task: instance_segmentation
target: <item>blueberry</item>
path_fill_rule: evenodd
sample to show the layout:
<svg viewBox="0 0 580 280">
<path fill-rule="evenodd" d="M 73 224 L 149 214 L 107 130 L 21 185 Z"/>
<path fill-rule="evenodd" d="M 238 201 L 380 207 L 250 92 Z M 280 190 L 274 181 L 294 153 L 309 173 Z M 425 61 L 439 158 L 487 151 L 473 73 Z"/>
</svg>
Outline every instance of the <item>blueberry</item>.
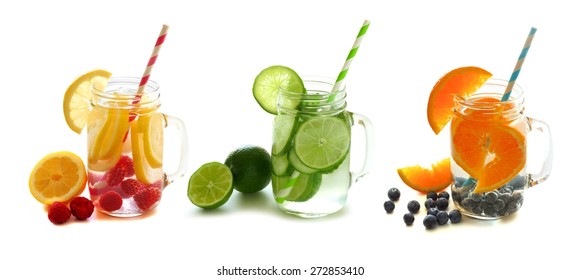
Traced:
<svg viewBox="0 0 580 280">
<path fill-rule="evenodd" d="M 498 200 L 503 200 L 501 201 L 508 202 L 510 199 L 511 201 L 511 191 L 508 195 L 508 193 L 501 193 L 499 197 L 498 196 Z"/>
<path fill-rule="evenodd" d="M 493 203 L 493 208 L 497 211 L 498 211 L 505 208 L 506 205 L 505 202 L 502 200 L 499 199 L 497 200 Z"/>
<path fill-rule="evenodd" d="M 463 207 L 469 209 L 469 210 L 473 209 L 476 205 L 476 202 L 471 198 L 466 198 L 462 200 L 461 203 Z"/>
<path fill-rule="evenodd" d="M 483 200 L 487 203 L 493 203 L 498 199 L 499 195 L 499 193 L 495 191 L 490 192 L 486 193 Z"/>
<path fill-rule="evenodd" d="M 389 199 L 393 201 L 398 201 L 400 197 L 401 193 L 400 192 L 397 188 L 391 188 L 390 190 L 389 188 L 388 195 Z"/>
<path fill-rule="evenodd" d="M 459 223 L 461 221 L 462 217 L 461 213 L 458 210 L 454 209 L 449 212 L 449 215 L 448 215 L 451 222 L 452 223 Z"/>
<path fill-rule="evenodd" d="M 436 202 L 437 209 L 442 210 L 446 210 L 448 207 L 449 203 L 447 199 L 445 198 L 439 198 Z"/>
<path fill-rule="evenodd" d="M 493 205 L 486 205 L 483 209 L 483 211 L 486 216 L 493 217 L 497 216 L 497 212 L 494 208 Z"/>
<path fill-rule="evenodd" d="M 470 193 L 468 197 L 469 197 L 475 201 L 481 201 L 483 199 L 483 195 L 479 193 L 472 193 L 474 192 Z"/>
<path fill-rule="evenodd" d="M 384 208 L 387 213 L 392 213 L 395 208 L 395 205 L 393 201 L 389 200 L 388 200 L 384 202 Z"/>
<path fill-rule="evenodd" d="M 414 214 L 418 213 L 418 212 L 420 208 L 420 203 L 418 201 L 414 200 L 413 200 L 408 203 L 407 208 L 410 212 Z"/>
<path fill-rule="evenodd" d="M 403 219 L 406 225 L 412 225 L 415 219 L 414 215 L 411 213 L 406 213 L 405 215 L 404 213 Z"/>
<path fill-rule="evenodd" d="M 435 201 L 436 201 L 438 197 L 436 192 L 430 191 L 432 192 L 429 192 L 426 196 L 427 199 L 431 198 L 432 199 Z"/>
<path fill-rule="evenodd" d="M 516 188 L 520 188 L 525 187 L 526 183 L 525 177 L 523 176 L 517 176 L 508 183 L 510 185 Z"/>
<path fill-rule="evenodd" d="M 436 216 L 437 222 L 439 225 L 443 225 L 447 223 L 449 219 L 448 213 L 444 211 L 439 211 Z"/>
<path fill-rule="evenodd" d="M 452 196 L 451 194 L 453 200 L 456 201 L 461 201 L 462 197 L 461 198 L 461 193 L 457 192 L 452 192 Z"/>
<path fill-rule="evenodd" d="M 423 225 L 428 229 L 432 229 L 436 227 L 437 223 L 437 219 L 435 216 L 431 215 L 427 215 L 424 219 L 423 221 Z"/>
<path fill-rule="evenodd" d="M 425 202 L 424 204 L 425 208 L 429 209 L 430 208 L 436 207 L 436 201 L 431 198 L 428 198 Z"/>
<path fill-rule="evenodd" d="M 446 191 L 442 191 L 444 192 L 440 192 L 438 195 L 438 199 L 440 198 L 444 198 L 448 200 L 449 200 L 450 196 L 448 192 Z"/>
<path fill-rule="evenodd" d="M 523 192 L 521 191 L 517 191 L 513 193 L 512 198 L 515 202 L 522 204 L 523 202 L 524 197 L 523 196 Z"/>
<path fill-rule="evenodd" d="M 433 208 L 429 208 L 427 211 L 427 215 L 428 214 L 435 216 L 439 213 L 439 210 L 437 208 L 431 207 Z"/>
</svg>

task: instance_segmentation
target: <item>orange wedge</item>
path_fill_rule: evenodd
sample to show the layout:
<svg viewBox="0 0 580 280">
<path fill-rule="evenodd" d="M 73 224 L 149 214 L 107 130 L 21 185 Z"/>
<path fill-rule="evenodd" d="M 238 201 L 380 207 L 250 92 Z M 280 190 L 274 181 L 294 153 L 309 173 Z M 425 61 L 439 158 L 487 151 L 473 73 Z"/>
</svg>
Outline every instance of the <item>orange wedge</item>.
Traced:
<svg viewBox="0 0 580 280">
<path fill-rule="evenodd" d="M 447 187 L 452 183 L 452 178 L 449 158 L 446 158 L 433 164 L 428 168 L 418 165 L 410 166 L 397 169 L 399 175 L 404 183 L 413 189 L 423 193 L 427 193 L 432 191 L 437 192 L 441 191 Z"/>
<path fill-rule="evenodd" d="M 472 177 L 477 180 L 477 185 L 473 192 L 480 193 L 494 190 L 506 184 L 518 174 L 523 168 L 526 162 L 526 140 L 523 134 L 515 128 L 499 123 L 491 123 L 487 124 L 480 122 L 470 121 L 455 119 L 452 124 L 452 156 L 455 162 Z"/>
<path fill-rule="evenodd" d="M 493 74 L 481 68 L 470 66 L 455 69 L 444 75 L 434 86 L 430 94 L 427 111 L 428 121 L 433 131 L 438 134 L 452 118 L 452 109 L 454 106 L 454 96 L 459 95 L 466 98 L 479 89 Z"/>
<path fill-rule="evenodd" d="M 66 202 L 81 194 L 85 188 L 87 179 L 85 167 L 81 158 L 73 153 L 65 151 L 52 153 L 47 155 L 38 162 L 30 173 L 29 182 L 29 188 L 32 195 L 40 202 L 47 205 L 57 201 L 60 202 Z"/>
</svg>

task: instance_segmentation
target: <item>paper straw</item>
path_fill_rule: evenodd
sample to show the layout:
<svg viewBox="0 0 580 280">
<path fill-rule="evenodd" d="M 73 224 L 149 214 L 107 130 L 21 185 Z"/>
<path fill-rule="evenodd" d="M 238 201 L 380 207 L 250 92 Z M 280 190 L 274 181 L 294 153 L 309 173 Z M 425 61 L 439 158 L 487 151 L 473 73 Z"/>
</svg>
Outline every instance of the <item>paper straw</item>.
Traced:
<svg viewBox="0 0 580 280">
<path fill-rule="evenodd" d="M 515 66 L 504 94 L 501 100 L 503 102 L 508 100 L 517 79 L 519 75 L 520 71 L 528 52 L 535 34 L 537 30 L 535 27 L 532 27 L 529 33 L 526 41 Z"/>
<path fill-rule="evenodd" d="M 135 104 L 139 102 L 144 92 L 147 83 L 151 74 L 154 65 L 157 59 L 160 50 L 163 44 L 167 34 L 169 27 L 168 25 L 163 25 L 152 52 L 144 72 L 141 79 L 135 98 L 133 102 Z"/>
<path fill-rule="evenodd" d="M 331 102 L 335 100 L 336 94 L 341 88 L 344 80 L 347 74 L 351 64 L 358 51 L 360 45 L 365 35 L 370 24 L 370 21 L 365 19 L 361 28 L 360 29 L 355 41 L 337 78 L 329 96 L 326 102 Z M 293 187 L 297 181 L 299 176 L 301 173 L 297 171 L 294 171 L 291 176 L 285 187 L 288 188 Z"/>
<path fill-rule="evenodd" d="M 145 88 L 147 84 L 152 71 L 152 69 L 157 59 L 160 50 L 165 40 L 169 27 L 168 25 L 163 25 L 154 47 L 144 72 L 140 81 L 139 86 L 136 93 L 132 104 L 136 104 L 139 103 L 144 93 Z M 130 112 L 129 117 L 129 122 L 134 121 L 137 117 L 136 113 Z M 129 133 L 129 131 L 127 131 L 124 136 L 123 141 L 124 142 L 126 141 Z"/>
<path fill-rule="evenodd" d="M 334 94 L 341 89 L 344 80 L 347 74 L 351 64 L 354 58 L 365 35 L 370 24 L 370 20 L 365 20 L 359 32 L 353 45 L 339 74 L 331 91 L 331 94 L 328 99 L 328 102 L 332 102 L 337 94 Z"/>
<path fill-rule="evenodd" d="M 528 52 L 535 34 L 537 30 L 535 27 L 532 27 L 525 42 L 524 46 L 521 52 L 517 62 L 515 66 L 505 91 L 501 99 L 501 102 L 505 102 L 508 101 L 523 64 Z M 462 185 L 462 187 L 465 187 L 473 185 L 478 181 L 473 178 L 469 177 Z"/>
</svg>

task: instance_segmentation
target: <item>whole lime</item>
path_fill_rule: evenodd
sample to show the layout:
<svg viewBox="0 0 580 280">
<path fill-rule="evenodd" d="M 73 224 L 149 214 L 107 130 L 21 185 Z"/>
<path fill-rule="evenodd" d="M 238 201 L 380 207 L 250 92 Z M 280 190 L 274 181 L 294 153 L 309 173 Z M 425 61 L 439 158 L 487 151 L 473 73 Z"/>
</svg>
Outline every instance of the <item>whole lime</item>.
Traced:
<svg viewBox="0 0 580 280">
<path fill-rule="evenodd" d="M 228 156 L 224 164 L 229 167 L 233 177 L 234 188 L 239 192 L 247 194 L 258 192 L 265 188 L 271 182 L 271 158 L 269 153 L 263 148 L 259 146 L 249 145 L 244 145 L 231 152 Z"/>
</svg>

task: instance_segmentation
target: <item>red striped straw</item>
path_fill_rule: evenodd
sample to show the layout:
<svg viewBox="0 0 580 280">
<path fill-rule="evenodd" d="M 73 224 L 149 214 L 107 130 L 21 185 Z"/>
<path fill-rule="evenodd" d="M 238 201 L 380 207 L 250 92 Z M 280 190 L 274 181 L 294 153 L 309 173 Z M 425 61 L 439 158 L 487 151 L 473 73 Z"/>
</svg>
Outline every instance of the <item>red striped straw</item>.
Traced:
<svg viewBox="0 0 580 280">
<path fill-rule="evenodd" d="M 142 96 L 151 74 L 152 69 L 157 59 L 160 50 L 165 40 L 169 27 L 168 25 L 163 25 L 163 26 L 158 37 L 151 55 L 140 82 L 133 104 L 140 102 Z"/>
</svg>

